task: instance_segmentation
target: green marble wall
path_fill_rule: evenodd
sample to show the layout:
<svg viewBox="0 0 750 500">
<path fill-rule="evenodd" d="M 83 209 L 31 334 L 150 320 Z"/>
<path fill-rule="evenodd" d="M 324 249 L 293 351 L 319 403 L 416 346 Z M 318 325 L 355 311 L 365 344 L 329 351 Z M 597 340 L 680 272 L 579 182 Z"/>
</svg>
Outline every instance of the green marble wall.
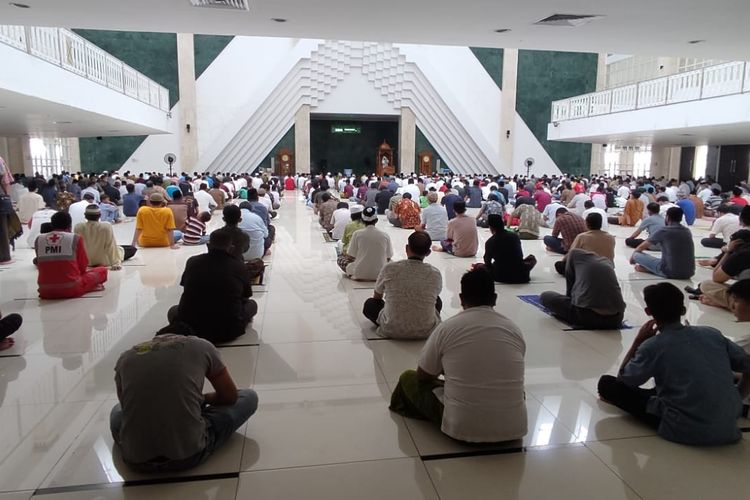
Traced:
<svg viewBox="0 0 750 500">
<path fill-rule="evenodd" d="M 171 108 L 179 99 L 176 33 L 133 32 L 92 30 L 73 30 L 78 34 L 100 47 L 169 90 Z M 81 166 L 83 172 L 98 172 L 118 169 L 148 136 L 121 136 L 123 137 L 80 138 Z M 194 40 L 195 50 L 196 78 L 207 68 L 233 38 L 225 36 L 196 35 Z"/>
<path fill-rule="evenodd" d="M 504 53 L 503 49 L 491 48 L 471 47 L 469 48 L 488 73 L 499 88 L 502 88 L 503 58 Z"/>
<path fill-rule="evenodd" d="M 596 86 L 597 64 L 598 54 L 584 53 L 519 50 L 516 109 L 561 171 L 575 174 L 590 173 L 591 144 L 568 143 L 556 141 L 547 141 L 547 126 L 550 120 L 551 103 L 556 100 L 594 91 Z"/>
<path fill-rule="evenodd" d="M 311 173 L 327 172 L 342 172 L 350 167 L 357 174 L 374 171 L 378 147 L 385 140 L 395 151 L 399 151 L 399 121 L 366 121 L 348 118 L 346 114 L 340 118 L 330 119 L 310 119 L 310 149 Z M 352 125 L 361 127 L 361 134 L 333 134 L 330 126 L 335 124 Z M 398 163 L 399 158 L 397 153 L 396 159 Z"/>
<path fill-rule="evenodd" d="M 441 163 L 441 168 L 451 168 L 448 164 L 439 154 L 434 147 L 424 135 L 422 131 L 416 126 L 416 138 L 415 142 L 416 146 L 415 150 L 417 155 L 424 151 L 428 151 L 432 153 L 433 157 L 433 164 L 436 166 L 437 159 L 440 159 Z M 415 159 L 416 162 L 415 165 L 418 170 L 419 167 L 419 162 Z"/>
<path fill-rule="evenodd" d="M 201 75 L 231 41 L 235 37 L 231 36 L 207 35 L 194 35 L 195 69 L 196 80 Z"/>
</svg>

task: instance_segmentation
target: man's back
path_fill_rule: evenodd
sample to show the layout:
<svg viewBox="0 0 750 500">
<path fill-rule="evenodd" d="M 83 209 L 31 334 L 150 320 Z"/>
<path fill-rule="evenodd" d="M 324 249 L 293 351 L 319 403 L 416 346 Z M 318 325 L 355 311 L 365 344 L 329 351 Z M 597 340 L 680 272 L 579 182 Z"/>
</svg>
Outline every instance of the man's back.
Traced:
<svg viewBox="0 0 750 500">
<path fill-rule="evenodd" d="M 555 224 L 553 228 L 553 235 L 557 233 L 562 235 L 563 243 L 563 248 L 567 251 L 577 235 L 586 231 L 587 229 L 584 220 L 577 214 L 570 212 L 566 212 L 556 217 Z"/>
<path fill-rule="evenodd" d="M 522 438 L 527 432 L 527 416 L 524 392 L 524 359 L 526 347 L 522 334 L 516 325 L 489 306 L 467 308 L 438 326 L 427 341 L 419 362 L 420 367 L 430 373 L 444 373 L 445 381 L 443 402 L 444 406 L 442 431 L 453 438 L 470 442 L 496 442 Z"/>
<path fill-rule="evenodd" d="M 615 237 L 607 232 L 600 230 L 591 230 L 578 234 L 571 247 L 589 251 L 606 258 L 614 263 L 615 241 Z"/>
<path fill-rule="evenodd" d="M 83 239 L 89 260 L 89 264 L 93 266 L 111 266 L 118 265 L 122 262 L 124 254 L 123 249 L 116 244 L 113 230 L 111 224 L 94 221 L 86 221 L 88 222 L 78 224 L 73 231 Z"/>
<path fill-rule="evenodd" d="M 478 247 L 478 237 L 476 224 L 473 218 L 469 217 L 464 214 L 460 214 L 448 222 L 447 238 L 453 240 L 453 248 L 452 252 L 455 256 L 462 257 L 468 257 L 476 255 Z"/>
<path fill-rule="evenodd" d="M 188 259 L 180 284 L 184 288 L 179 307 L 179 318 L 191 326 L 198 336 L 216 342 L 226 338 L 234 338 L 244 332 L 245 324 L 242 320 L 244 300 L 251 295 L 250 280 L 248 273 L 242 261 L 223 251 L 209 249 L 208 253 L 194 256 Z"/>
<path fill-rule="evenodd" d="M 353 277 L 354 279 L 371 281 L 376 279 L 382 268 L 393 255 L 392 245 L 389 235 L 373 226 L 365 226 L 364 228 L 353 233 L 352 238 L 347 250 L 348 254 L 355 258 L 354 262 L 347 265 L 347 274 Z"/>
<path fill-rule="evenodd" d="M 581 249 L 572 249 L 566 257 L 566 272 L 567 290 L 573 305 L 577 307 L 593 310 L 602 315 L 610 315 L 623 312 L 626 306 L 622 297 L 621 289 L 611 260 Z"/>
<path fill-rule="evenodd" d="M 204 377 L 218 374 L 225 368 L 216 349 L 208 342 L 197 337 L 166 334 L 135 346 L 122 354 L 115 365 L 115 379 L 123 410 L 122 423 L 119 436 L 125 460 L 132 463 L 145 463 L 158 458 L 176 460 L 189 458 L 206 447 L 206 425 L 201 415 L 203 400 Z"/>
<path fill-rule="evenodd" d="M 661 417 L 659 434 L 666 439 L 687 444 L 702 445 L 717 445 L 737 442 L 742 435 L 735 424 L 742 407 L 738 390 L 735 385 L 733 371 L 742 371 L 742 364 L 747 362 L 746 354 L 741 348 L 726 338 L 716 329 L 704 326 L 684 326 L 678 323 L 662 326 L 658 334 L 641 344 L 635 356 L 621 372 L 620 377 L 626 384 L 637 386 L 654 377 L 657 395 L 650 400 L 648 407 L 649 412 Z"/>
<path fill-rule="evenodd" d="M 669 224 L 658 230 L 649 237 L 649 242 L 658 244 L 662 251 L 661 262 L 662 269 L 664 273 L 668 278 L 677 279 L 687 279 L 693 276 L 695 272 L 695 268 L 694 245 L 691 231 L 686 227 L 679 224 Z"/>
<path fill-rule="evenodd" d="M 437 299 L 442 288 L 442 275 L 436 268 L 417 259 L 408 259 L 389 263 L 380 272 L 375 287 L 376 292 L 384 295 L 385 308 L 380 312 L 378 334 L 385 337 L 396 338 L 426 338 L 441 319 L 435 308 Z"/>
<path fill-rule="evenodd" d="M 126 194 L 122 197 L 123 203 L 123 214 L 128 217 L 133 217 L 137 214 L 139 207 L 140 201 L 144 198 L 135 192 Z"/>
<path fill-rule="evenodd" d="M 136 228 L 142 230 L 139 243 L 143 247 L 165 247 L 171 244 L 170 238 L 167 232 L 175 229 L 175 219 L 173 213 L 169 208 L 163 207 L 144 206 L 138 211 L 136 219 Z"/>
<path fill-rule="evenodd" d="M 436 203 L 432 203 L 422 211 L 422 220 L 426 231 L 430 236 L 432 240 L 440 240 L 445 239 L 448 221 L 446 209 Z"/>
</svg>

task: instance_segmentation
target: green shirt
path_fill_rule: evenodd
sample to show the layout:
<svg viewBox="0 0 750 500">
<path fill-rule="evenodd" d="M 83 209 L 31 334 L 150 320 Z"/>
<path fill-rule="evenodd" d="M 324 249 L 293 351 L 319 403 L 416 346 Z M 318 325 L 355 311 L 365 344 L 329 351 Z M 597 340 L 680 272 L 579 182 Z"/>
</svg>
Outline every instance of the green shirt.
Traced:
<svg viewBox="0 0 750 500">
<path fill-rule="evenodd" d="M 361 220 L 353 221 L 346 225 L 342 239 L 343 246 L 342 251 L 345 255 L 347 252 L 353 233 L 360 229 L 362 229 L 366 226 L 364 224 Z"/>
</svg>

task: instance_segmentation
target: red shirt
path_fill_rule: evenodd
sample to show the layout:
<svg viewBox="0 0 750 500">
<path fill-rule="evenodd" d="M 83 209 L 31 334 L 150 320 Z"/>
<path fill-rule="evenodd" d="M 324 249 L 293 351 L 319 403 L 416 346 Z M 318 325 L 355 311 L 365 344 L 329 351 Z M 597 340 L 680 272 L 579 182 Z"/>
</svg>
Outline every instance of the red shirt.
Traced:
<svg viewBox="0 0 750 500">
<path fill-rule="evenodd" d="M 61 298 L 78 296 L 81 288 L 81 276 L 86 273 L 88 265 L 88 258 L 82 238 L 72 233 L 55 231 L 39 235 L 35 243 L 37 257 L 39 298 Z"/>
<path fill-rule="evenodd" d="M 746 206 L 748 203 L 746 199 L 741 196 L 735 196 L 729 199 L 729 201 L 733 204 L 741 206 Z"/>
<path fill-rule="evenodd" d="M 552 198 L 550 194 L 542 190 L 536 190 L 534 194 L 534 199 L 536 203 L 536 208 L 541 212 L 543 212 L 547 205 L 551 203 Z"/>
</svg>

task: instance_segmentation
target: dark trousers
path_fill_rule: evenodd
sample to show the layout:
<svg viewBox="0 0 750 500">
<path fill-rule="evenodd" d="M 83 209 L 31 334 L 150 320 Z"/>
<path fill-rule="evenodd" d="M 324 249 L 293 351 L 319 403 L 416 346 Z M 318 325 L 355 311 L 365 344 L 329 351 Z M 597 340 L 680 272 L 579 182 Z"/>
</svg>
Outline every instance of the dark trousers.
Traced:
<svg viewBox="0 0 750 500">
<path fill-rule="evenodd" d="M 631 248 L 635 248 L 645 241 L 644 239 L 636 238 L 626 238 L 625 242 L 626 246 L 630 247 Z"/>
<path fill-rule="evenodd" d="M 275 226 L 271 225 L 269 225 L 268 230 L 269 236 L 264 239 L 264 253 L 269 250 L 275 239 Z"/>
<path fill-rule="evenodd" d="M 563 254 L 567 253 L 563 247 L 563 240 L 559 238 L 550 236 L 552 235 L 548 235 L 543 238 L 544 245 L 552 251 L 556 253 Z"/>
<path fill-rule="evenodd" d="M 617 329 L 621 326 L 623 318 L 623 312 L 612 315 L 602 315 L 592 310 L 578 307 L 572 304 L 571 298 L 566 295 L 560 294 L 556 292 L 543 292 L 540 297 L 540 303 L 552 313 L 556 317 L 573 326 L 594 329 Z"/>
<path fill-rule="evenodd" d="M 239 332 L 213 332 L 216 334 L 209 336 L 196 331 L 196 335 L 205 339 L 213 343 L 221 343 L 231 341 L 245 333 L 243 327 L 243 331 Z M 244 310 L 241 318 L 245 326 L 246 327 L 257 313 L 258 309 L 258 303 L 251 299 L 248 299 L 244 305 Z M 171 324 L 180 321 L 179 312 L 179 305 L 175 305 L 168 310 L 167 317 L 169 323 Z M 195 329 L 193 326 L 186 322 L 191 328 Z"/>
<path fill-rule="evenodd" d="M 611 216 L 607 218 L 607 220 L 609 224 L 618 225 L 620 224 L 619 219 L 619 217 L 615 216 Z"/>
<path fill-rule="evenodd" d="M 701 241 L 701 245 L 704 247 L 721 249 L 725 244 L 724 239 L 715 237 L 713 238 L 703 238 Z"/>
<path fill-rule="evenodd" d="M 385 308 L 385 301 L 382 299 L 376 299 L 371 297 L 366 300 L 363 307 L 363 315 L 376 325 L 379 325 L 377 320 L 380 312 Z M 435 308 L 439 314 L 442 309 L 442 301 L 440 297 L 437 297 Z"/>
<path fill-rule="evenodd" d="M 0 341 L 3 340 L 18 330 L 22 324 L 23 321 L 21 315 L 13 313 L 15 314 L 10 314 L 0 319 Z"/>
<path fill-rule="evenodd" d="M 647 412 L 646 408 L 650 398 L 656 394 L 656 389 L 647 389 L 635 388 L 628 386 L 613 376 L 609 375 L 603 375 L 598 382 L 598 392 L 601 398 L 628 413 L 644 423 L 654 428 L 658 428 L 660 423 L 660 417 Z"/>
<path fill-rule="evenodd" d="M 123 260 L 126 261 L 133 257 L 136 253 L 137 251 L 136 247 L 128 245 L 121 245 L 124 250 L 124 256 Z"/>
</svg>

